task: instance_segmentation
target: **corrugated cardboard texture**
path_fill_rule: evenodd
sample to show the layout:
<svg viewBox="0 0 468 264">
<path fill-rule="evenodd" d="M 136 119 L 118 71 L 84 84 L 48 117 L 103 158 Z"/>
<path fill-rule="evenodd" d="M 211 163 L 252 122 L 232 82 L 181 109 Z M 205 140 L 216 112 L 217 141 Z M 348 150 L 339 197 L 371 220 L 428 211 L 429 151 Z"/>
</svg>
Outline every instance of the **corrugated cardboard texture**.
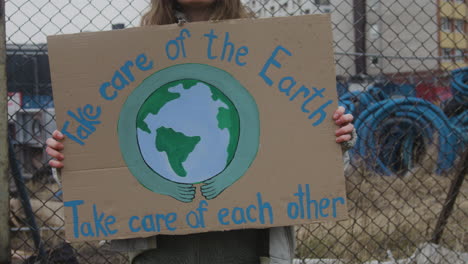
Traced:
<svg viewBox="0 0 468 264">
<path fill-rule="evenodd" d="M 58 124 L 61 128 L 67 120 L 71 123 L 67 131 L 75 131 L 80 124 L 71 118 L 67 111 L 75 112 L 88 104 L 101 109 L 100 122 L 81 145 L 69 138 L 65 140 L 65 167 L 62 171 L 64 187 L 67 238 L 74 241 L 142 237 L 158 234 L 182 234 L 232 229 L 259 228 L 307 223 L 315 221 L 333 221 L 347 218 L 347 208 L 339 198 L 345 198 L 345 191 L 341 149 L 335 142 L 334 132 L 336 128 L 331 117 L 337 105 L 330 19 L 325 14 L 301 17 L 230 21 L 213 23 L 193 23 L 180 27 L 175 25 L 138 28 L 107 32 L 53 36 L 48 38 L 54 95 Z M 194 228 L 187 224 L 186 215 L 192 211 L 192 226 L 197 213 L 200 218 L 199 204 L 204 198 L 200 193 L 200 184 L 196 184 L 196 197 L 192 203 L 181 202 L 171 197 L 153 192 L 141 185 L 129 170 L 121 152 L 117 130 L 120 111 L 128 96 L 151 74 L 175 64 L 196 63 L 210 65 L 228 72 L 245 87 L 257 103 L 260 122 L 260 142 L 257 155 L 249 169 L 241 178 L 214 199 L 208 200 L 203 213 L 204 225 Z M 115 72 L 129 60 L 134 62 L 139 54 L 145 54 L 154 64 L 151 70 L 143 71 L 133 68 L 134 81 L 119 92 L 115 100 L 104 100 L 98 92 L 102 84 L 111 80 Z M 311 124 L 319 118 L 308 119 L 309 114 L 300 109 L 306 99 L 301 94 L 291 101 L 290 96 L 303 85 L 309 88 L 325 89 L 323 97 L 317 97 L 306 106 L 311 112 L 330 100 L 334 102 L 326 108 L 327 115 L 325 121 L 316 127 Z M 248 47 L 249 53 L 240 59 L 247 64 L 241 67 L 234 61 L 220 60 L 226 31 L 236 50 L 242 46 Z M 187 29 L 192 37 L 184 39 L 186 55 L 170 61 L 166 54 L 166 44 L 180 36 L 181 29 Z M 271 65 L 266 73 L 274 83 L 270 87 L 259 74 L 279 44 L 292 53 L 291 57 L 280 50 L 275 58 L 281 65 L 281 69 Z M 297 82 L 289 97 L 277 88 L 279 80 L 290 75 Z M 265 223 L 260 223 L 258 195 L 272 206 L 274 222 L 270 222 L 268 207 L 263 209 Z M 207 58 L 208 38 L 203 35 L 213 30 L 218 37 L 213 43 L 212 50 L 217 59 Z M 298 187 L 306 193 L 306 186 L 310 191 L 311 209 L 309 217 L 307 213 L 307 196 L 299 203 Z M 157 226 L 157 215 L 166 215 L 174 212 L 178 218 L 171 224 L 171 218 L 159 217 L 160 231 L 151 231 L 151 220 Z M 222 225 L 217 214 L 224 207 L 230 212 L 222 221 L 229 221 L 229 225 Z M 305 210 L 294 219 L 294 203 Z M 84 202 L 76 207 L 77 215 L 73 211 L 73 203 L 76 199 Z M 292 214 L 288 217 L 288 203 Z M 176 229 L 169 231 L 166 224 Z M 130 218 L 134 231 L 129 227 Z"/>
</svg>

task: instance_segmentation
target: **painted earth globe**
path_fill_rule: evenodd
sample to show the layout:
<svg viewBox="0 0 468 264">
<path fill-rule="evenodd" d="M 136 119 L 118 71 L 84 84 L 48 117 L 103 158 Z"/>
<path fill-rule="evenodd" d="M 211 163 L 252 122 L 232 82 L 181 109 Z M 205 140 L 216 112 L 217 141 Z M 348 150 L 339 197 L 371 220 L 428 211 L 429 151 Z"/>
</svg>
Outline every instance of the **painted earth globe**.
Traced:
<svg viewBox="0 0 468 264">
<path fill-rule="evenodd" d="M 179 183 L 199 183 L 211 178 L 222 172 L 232 160 L 236 151 L 239 140 L 240 126 L 239 114 L 233 103 L 217 88 L 205 82 L 192 79 L 185 79 L 168 83 L 158 88 L 148 96 L 138 111 L 136 122 L 137 138 L 139 150 L 145 162 L 154 172 L 171 181 Z"/>
</svg>

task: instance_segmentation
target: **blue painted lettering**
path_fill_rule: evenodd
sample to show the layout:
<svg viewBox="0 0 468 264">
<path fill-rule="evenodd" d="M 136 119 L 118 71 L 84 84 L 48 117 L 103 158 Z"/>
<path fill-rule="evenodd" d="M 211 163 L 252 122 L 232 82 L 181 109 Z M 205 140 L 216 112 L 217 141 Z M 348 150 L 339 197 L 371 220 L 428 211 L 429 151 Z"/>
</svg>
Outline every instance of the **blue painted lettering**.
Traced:
<svg viewBox="0 0 468 264">
<path fill-rule="evenodd" d="M 116 218 L 114 216 L 110 215 L 106 217 L 105 213 L 99 213 L 95 204 L 92 205 L 93 211 L 93 218 L 92 222 L 80 222 L 78 206 L 83 205 L 85 201 L 81 200 L 70 201 L 64 202 L 64 207 L 72 207 L 73 230 L 75 239 L 81 236 L 88 237 L 99 237 L 103 236 L 106 237 L 115 234 L 119 231 L 116 229 L 111 229 L 110 225 L 112 225 L 116 222 Z"/>
<path fill-rule="evenodd" d="M 127 61 L 120 69 L 125 75 L 130 82 L 136 81 L 135 80 L 134 76 L 130 68 L 134 66 L 134 63 L 131 61 Z"/>
<path fill-rule="evenodd" d="M 298 197 L 299 205 L 298 205 L 300 209 L 300 215 L 301 219 L 304 219 L 305 212 L 304 211 L 304 207 L 303 200 L 304 194 L 302 190 L 302 185 L 298 185 L 298 192 L 293 195 Z"/>
<path fill-rule="evenodd" d="M 87 222 L 83 222 L 80 227 L 81 235 L 85 237 L 94 237 L 95 235 L 92 228 L 91 223 Z"/>
<path fill-rule="evenodd" d="M 111 88 L 111 84 L 108 82 L 106 82 L 101 85 L 100 90 L 101 97 L 102 97 L 107 100 L 114 100 L 117 96 L 118 95 L 116 91 L 114 90 L 113 90 L 111 95 L 108 94 L 107 91 L 110 86 Z"/>
<path fill-rule="evenodd" d="M 79 138 L 84 140 L 87 139 L 92 132 L 86 129 L 85 127 L 79 126 L 77 129 L 76 133 Z"/>
<path fill-rule="evenodd" d="M 184 29 L 181 30 L 179 37 L 176 38 L 180 43 L 181 48 L 182 52 L 184 58 L 186 58 L 186 53 L 184 41 L 186 38 L 184 36 L 184 32 L 188 39 L 189 38 L 191 37 L 190 31 L 189 30 L 184 28 Z"/>
<path fill-rule="evenodd" d="M 317 121 L 312 124 L 314 127 L 320 124 L 324 121 L 326 117 L 326 113 L 324 110 L 328 105 L 332 103 L 332 99 L 328 101 L 316 110 L 312 112 L 307 106 L 317 97 L 324 98 L 324 94 L 325 88 L 319 89 L 312 87 L 313 93 L 311 95 L 311 90 L 304 85 L 301 85 L 299 89 L 290 96 L 291 93 L 297 83 L 293 76 L 287 76 L 280 79 L 278 83 L 278 90 L 282 93 L 289 97 L 289 101 L 294 101 L 300 94 L 305 100 L 301 106 L 301 111 L 305 113 L 311 113 L 307 118 L 311 119 L 318 115 L 320 115 Z M 275 83 L 272 79 L 272 77 L 278 74 L 266 75 L 270 72 L 270 68 L 273 66 L 278 69 L 282 68 L 281 60 L 277 59 L 278 57 L 280 58 L 285 57 L 279 55 L 280 51 L 288 56 L 292 56 L 292 54 L 289 50 L 279 44 L 274 50 L 269 58 L 268 58 L 259 74 L 259 75 L 268 86 L 271 86 Z"/>
<path fill-rule="evenodd" d="M 291 90 L 296 84 L 296 82 L 293 77 L 288 76 L 281 79 L 278 85 L 279 90 L 284 93 L 288 96 L 289 96 Z M 290 84 L 286 87 L 283 86 L 286 81 L 290 82 L 288 83 Z"/>
<path fill-rule="evenodd" d="M 240 66 L 244 66 L 247 64 L 244 60 L 244 62 L 241 62 L 241 57 L 244 57 L 248 55 L 249 54 L 249 50 L 247 46 L 241 46 L 238 50 L 236 54 L 236 64 Z"/>
<path fill-rule="evenodd" d="M 311 198 L 310 185 L 308 184 L 305 185 L 305 192 L 304 192 L 301 184 L 299 184 L 297 193 L 293 195 L 297 197 L 297 201 L 288 203 L 288 217 L 291 219 L 296 219 L 299 217 L 302 219 L 312 219 L 327 218 L 330 214 L 329 210 L 331 205 L 332 214 L 335 219 L 337 215 L 336 208 L 336 203 L 344 204 L 345 202 L 344 197 L 337 197 L 330 200 L 329 198 L 323 198 L 318 201 Z M 307 212 L 305 217 L 304 212 Z"/>
<path fill-rule="evenodd" d="M 129 228 L 132 232 L 140 232 L 141 228 L 142 227 L 135 227 L 134 224 L 135 221 L 140 221 L 140 218 L 137 216 L 134 216 L 130 217 L 128 224 Z"/>
<path fill-rule="evenodd" d="M 187 225 L 191 227 L 192 228 L 198 228 L 200 227 L 199 220 L 197 213 L 195 211 L 191 211 L 186 215 L 186 219 Z M 193 222 L 192 220 L 193 218 Z"/>
<path fill-rule="evenodd" d="M 61 128 L 62 133 L 74 141 L 81 145 L 85 144 L 83 140 L 87 139 L 96 129 L 96 125 L 101 124 L 101 121 L 97 120 L 101 114 L 101 107 L 97 106 L 96 108 L 88 104 L 83 109 L 79 108 L 76 110 L 77 114 L 69 110 L 67 114 L 78 123 L 75 133 L 75 136 L 69 129 L 70 121 L 65 121 L 62 130 Z"/>
<path fill-rule="evenodd" d="M 336 197 L 338 198 L 333 198 L 332 201 L 333 205 L 332 206 L 332 214 L 333 218 L 336 218 L 337 216 L 337 211 L 336 207 L 337 207 L 336 205 L 338 202 L 342 204 L 343 206 L 345 203 L 345 199 L 342 197 Z"/>
<path fill-rule="evenodd" d="M 103 213 L 101 213 L 98 215 L 97 209 L 95 204 L 93 204 L 93 216 L 95 220 L 94 222 L 95 226 L 96 234 L 97 237 L 101 236 L 100 232 L 101 233 L 102 231 L 102 235 L 106 236 L 108 236 L 107 230 L 106 230 L 102 224 L 105 214 Z"/>
<path fill-rule="evenodd" d="M 206 227 L 204 218 L 204 214 L 208 209 L 207 210 L 208 203 L 204 200 L 203 200 L 199 202 L 199 207 L 195 210 L 199 212 L 191 211 L 186 215 L 186 221 L 188 225 L 192 228 L 204 228 Z M 193 219 L 194 221 L 191 220 Z"/>
<path fill-rule="evenodd" d="M 226 208 L 223 208 L 218 211 L 218 220 L 220 224 L 225 225 L 229 225 L 231 222 L 225 218 L 230 217 L 233 223 L 239 225 L 249 223 L 247 222 L 254 223 L 258 221 L 262 224 L 273 224 L 274 222 L 273 208 L 269 202 L 263 202 L 261 193 L 257 193 L 257 205 L 250 205 L 245 208 L 239 207 L 235 207 L 230 210 Z"/>
<path fill-rule="evenodd" d="M 163 214 L 156 214 L 156 225 L 158 233 L 160 230 L 161 232 L 161 221 L 165 221 L 165 217 L 167 217 Z"/>
<path fill-rule="evenodd" d="M 131 61 L 126 61 L 123 66 L 120 67 L 120 71 L 116 70 L 110 82 L 105 82 L 100 86 L 99 90 L 100 96 L 106 100 L 113 101 L 118 95 L 118 91 L 123 89 L 136 80 L 132 71 L 132 66 L 136 65 L 140 71 L 147 71 L 153 69 L 154 64 L 152 60 L 148 60 L 147 56 L 143 53 L 138 55 L 135 59 L 135 63 Z M 110 90 L 111 86 L 113 88 L 111 92 Z"/>
<path fill-rule="evenodd" d="M 146 232 L 161 232 L 163 224 L 167 230 L 171 231 L 175 231 L 176 227 L 171 226 L 177 219 L 177 213 L 169 213 L 166 215 L 164 214 L 146 215 L 141 218 L 137 216 L 132 216 L 129 218 L 128 225 L 129 229 L 133 232 L 141 232 L 142 230 Z"/>
<path fill-rule="evenodd" d="M 70 124 L 70 122 L 69 121 L 65 121 L 63 126 L 61 130 L 62 133 L 67 137 L 81 145 L 84 145 L 85 143 L 77 137 L 70 132 L 69 133 L 68 128 Z"/>
<path fill-rule="evenodd" d="M 238 207 L 234 207 L 233 211 L 232 212 L 232 219 L 235 224 L 244 224 L 248 222 L 246 221 L 243 208 Z"/>
<path fill-rule="evenodd" d="M 204 207 L 206 207 L 208 206 L 208 202 L 204 200 L 202 200 L 201 202 L 200 200 L 199 207 L 197 209 L 199 215 L 200 225 L 200 226 L 204 228 L 206 227 L 204 217 L 204 212 L 208 211 L 208 209 Z"/>
<path fill-rule="evenodd" d="M 315 117 L 316 115 L 320 114 L 320 115 L 319 119 L 312 124 L 314 127 L 317 126 L 322 123 L 325 119 L 327 114 L 326 113 L 324 109 L 334 101 L 330 100 L 329 100 L 312 113 L 309 115 L 309 119 L 311 119 Z"/>
<path fill-rule="evenodd" d="M 79 238 L 79 215 L 78 206 L 84 204 L 84 201 L 82 200 L 75 200 L 73 201 L 68 201 L 64 202 L 64 207 L 71 207 L 72 209 L 72 213 L 74 236 L 75 238 Z"/>
<path fill-rule="evenodd" d="M 241 61 L 241 58 L 246 56 L 249 52 L 248 47 L 242 46 L 237 49 L 235 44 L 230 39 L 230 33 L 225 31 L 225 34 L 222 46 L 221 53 L 218 60 L 223 61 L 232 62 L 233 58 L 235 58 L 235 63 L 239 66 L 244 66 L 247 64 L 245 61 Z M 212 60 L 216 59 L 219 57 L 214 54 L 215 47 L 215 40 L 219 38 L 214 32 L 214 30 L 210 30 L 210 33 L 203 35 L 208 38 L 207 57 Z"/>
<path fill-rule="evenodd" d="M 151 215 L 145 215 L 142 219 L 142 227 L 144 231 L 149 232 L 156 232 L 156 230 L 153 216 Z"/>
<path fill-rule="evenodd" d="M 228 60 L 226 61 L 231 62 L 234 55 L 234 50 L 235 48 L 234 43 L 230 42 L 229 39 L 230 34 L 227 32 L 226 31 L 225 36 L 224 43 L 222 52 L 221 59 L 223 62 L 225 59 L 226 53 L 229 48 L 229 53 Z"/>
<path fill-rule="evenodd" d="M 185 37 L 186 35 L 189 39 L 191 36 L 190 31 L 186 29 L 182 29 L 179 34 L 179 36 L 174 39 L 170 40 L 166 43 L 166 53 L 167 57 L 171 60 L 175 60 L 179 58 L 180 52 L 181 50 L 182 52 L 182 57 L 186 58 L 185 42 L 183 41 L 187 38 Z M 175 53 L 171 52 L 171 47 L 175 47 Z"/>
<path fill-rule="evenodd" d="M 147 56 L 143 53 L 139 55 L 138 55 L 136 59 L 136 66 L 142 71 L 148 71 L 152 69 L 153 69 L 154 64 L 152 60 L 148 61 L 148 60 Z"/>
<path fill-rule="evenodd" d="M 299 207 L 297 203 L 295 202 L 290 202 L 289 204 L 288 202 L 288 207 L 287 211 L 288 213 L 288 217 L 291 219 L 297 219 L 299 215 Z"/>
<path fill-rule="evenodd" d="M 83 108 L 84 116 L 87 118 L 91 120 L 95 120 L 95 119 L 99 118 L 99 117 L 101 113 L 101 108 L 99 107 L 96 108 L 96 111 L 93 115 L 94 110 L 93 106 L 92 106 L 88 104 Z"/>
<path fill-rule="evenodd" d="M 167 42 L 166 47 L 166 53 L 167 57 L 171 60 L 175 60 L 178 59 L 180 51 L 180 49 L 178 43 L 176 40 L 171 40 Z M 175 49 L 175 54 L 173 53 L 171 53 L 171 47 L 172 45 Z"/>
<path fill-rule="evenodd" d="M 120 71 L 116 71 L 111 81 L 112 86 L 117 90 L 121 90 L 125 88 L 129 83 L 124 77 Z"/>
<path fill-rule="evenodd" d="M 249 205 L 247 208 L 247 218 L 251 223 L 255 223 L 257 220 L 257 218 L 256 217 L 252 217 L 252 210 L 257 211 L 257 208 L 253 205 Z"/>
<path fill-rule="evenodd" d="M 267 210 L 267 213 L 269 217 L 270 223 L 271 224 L 275 223 L 274 222 L 273 215 L 273 210 L 270 203 L 268 202 L 264 202 L 262 201 L 262 197 L 260 192 L 257 193 L 257 198 L 259 214 L 259 219 L 260 223 L 264 224 L 266 223 L 265 218 L 265 210 Z"/>
<path fill-rule="evenodd" d="M 176 227 L 172 227 L 171 224 L 175 222 L 177 219 L 177 214 L 175 213 L 170 213 L 166 215 L 165 221 L 167 230 L 171 231 L 175 231 L 176 229 Z"/>
<path fill-rule="evenodd" d="M 315 93 L 314 93 L 302 104 L 301 109 L 303 112 L 307 113 L 311 112 L 307 109 L 306 108 L 307 104 L 309 103 L 318 96 L 322 98 L 324 97 L 323 93 L 325 90 L 325 88 L 321 89 L 322 90 L 317 90 L 317 88 L 313 87 L 312 88 Z"/>
<path fill-rule="evenodd" d="M 328 198 L 324 198 L 320 200 L 319 205 L 320 210 L 319 210 L 321 218 L 322 217 L 328 217 L 329 215 L 329 214 L 324 212 L 324 210 L 328 208 L 330 205 L 330 200 Z"/>
<path fill-rule="evenodd" d="M 260 78 L 261 76 L 265 82 L 268 86 L 272 86 L 273 82 L 266 74 L 271 65 L 273 65 L 279 69 L 283 66 L 276 60 L 276 56 L 278 55 L 279 51 L 283 51 L 286 55 L 291 56 L 293 56 L 291 52 L 285 48 L 279 45 L 275 49 L 272 54 L 263 67 L 260 73 L 259 74 Z"/>
<path fill-rule="evenodd" d="M 74 112 L 73 112 L 69 110 L 67 114 L 74 119 L 82 126 L 85 128 L 87 128 L 90 132 L 94 132 L 96 129 L 95 125 L 101 124 L 101 121 L 95 119 L 98 119 L 101 113 L 101 107 L 97 106 L 96 109 L 96 114 L 92 115 L 90 115 L 89 111 L 93 112 L 94 107 L 88 104 L 83 109 L 83 111 L 81 108 L 77 108 L 78 117 Z"/>
<path fill-rule="evenodd" d="M 218 38 L 217 35 L 214 34 L 214 30 L 212 29 L 211 29 L 209 34 L 204 34 L 204 36 L 208 38 L 207 56 L 208 58 L 212 60 L 217 58 L 217 56 L 213 56 L 212 53 L 213 40 Z"/>
<path fill-rule="evenodd" d="M 226 216 L 227 218 L 229 214 L 229 210 L 227 208 L 223 208 L 219 210 L 217 216 L 218 216 L 218 220 L 220 224 L 225 225 L 229 225 L 230 223 L 229 221 L 225 220 Z"/>
<path fill-rule="evenodd" d="M 306 191 L 305 193 L 306 199 L 307 213 L 307 217 L 308 219 L 312 219 L 311 216 L 311 212 L 312 212 L 311 207 L 312 203 L 314 205 L 315 219 L 318 219 L 319 212 L 318 211 L 318 204 L 316 200 L 312 200 L 311 197 L 310 190 L 310 186 L 311 185 L 307 184 L 305 186 Z"/>
</svg>

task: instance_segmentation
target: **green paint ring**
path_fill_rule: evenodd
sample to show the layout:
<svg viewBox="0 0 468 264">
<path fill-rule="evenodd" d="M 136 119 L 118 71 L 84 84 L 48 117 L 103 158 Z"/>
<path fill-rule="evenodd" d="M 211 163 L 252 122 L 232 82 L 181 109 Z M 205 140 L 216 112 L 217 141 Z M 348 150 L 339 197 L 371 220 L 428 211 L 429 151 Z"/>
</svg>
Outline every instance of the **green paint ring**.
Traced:
<svg viewBox="0 0 468 264">
<path fill-rule="evenodd" d="M 154 73 L 144 80 L 128 97 L 121 109 L 119 120 L 117 125 L 120 149 L 125 162 L 133 176 L 144 186 L 153 192 L 171 195 L 171 190 L 161 190 L 161 186 L 158 186 L 163 177 L 154 171 L 146 164 L 138 146 L 137 131 L 135 127 L 138 113 L 142 105 L 148 97 L 160 87 L 173 81 L 184 79 L 194 79 L 202 81 L 217 87 L 227 97 L 232 101 L 238 112 L 240 120 L 240 130 L 238 143 L 236 152 L 232 160 L 222 172 L 214 177 L 219 178 L 222 182 L 224 178 L 238 180 L 247 171 L 257 155 L 259 144 L 260 131 L 259 114 L 257 106 L 255 101 L 251 94 L 231 75 L 225 71 L 205 64 L 182 64 L 169 67 Z"/>
</svg>

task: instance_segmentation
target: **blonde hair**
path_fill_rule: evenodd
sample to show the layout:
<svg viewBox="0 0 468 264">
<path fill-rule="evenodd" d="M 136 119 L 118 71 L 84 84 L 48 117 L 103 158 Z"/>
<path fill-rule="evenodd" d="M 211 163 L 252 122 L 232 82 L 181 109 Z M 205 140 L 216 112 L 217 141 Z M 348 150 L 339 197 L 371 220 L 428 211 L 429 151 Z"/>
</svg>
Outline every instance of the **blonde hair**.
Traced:
<svg viewBox="0 0 468 264">
<path fill-rule="evenodd" d="M 177 23 L 176 11 L 183 12 L 180 6 L 178 5 L 177 0 L 151 0 L 151 8 L 147 13 L 143 15 L 141 22 L 141 26 L 154 25 L 163 25 L 168 24 Z M 247 18 L 252 17 L 251 13 L 247 11 L 242 4 L 240 0 L 216 0 L 213 6 L 213 11 L 210 20 L 221 20 L 230 19 Z"/>
</svg>

